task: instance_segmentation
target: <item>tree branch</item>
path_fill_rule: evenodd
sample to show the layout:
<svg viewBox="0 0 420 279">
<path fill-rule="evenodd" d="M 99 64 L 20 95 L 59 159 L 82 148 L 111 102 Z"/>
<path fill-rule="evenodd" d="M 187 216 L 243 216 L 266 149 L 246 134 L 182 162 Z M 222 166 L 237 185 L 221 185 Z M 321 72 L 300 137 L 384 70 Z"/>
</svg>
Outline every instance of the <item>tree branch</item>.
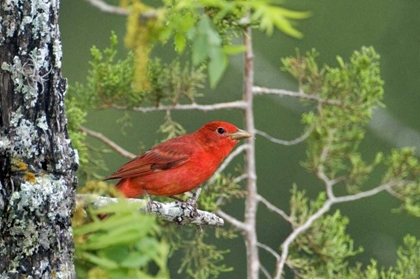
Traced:
<svg viewBox="0 0 420 279">
<path fill-rule="evenodd" d="M 226 158 L 216 171 L 208 181 L 206 184 L 207 185 L 214 183 L 214 182 L 219 174 L 227 167 L 234 158 L 240 154 L 245 150 L 248 148 L 248 144 L 243 144 L 238 147 L 232 152 Z"/>
<path fill-rule="evenodd" d="M 293 140 L 288 141 L 282 140 L 275 138 L 264 132 L 259 130 L 255 130 L 256 134 L 258 134 L 264 137 L 272 142 L 282 145 L 284 145 L 288 146 L 297 144 L 302 142 L 308 138 L 314 129 L 314 125 L 313 125 L 309 127 L 309 128 L 303 135 Z"/>
<path fill-rule="evenodd" d="M 93 6 L 97 8 L 101 11 L 107 13 L 118 15 L 127 16 L 130 14 L 130 10 L 125 8 L 120 7 L 111 5 L 101 0 L 85 0 L 88 2 Z"/>
<path fill-rule="evenodd" d="M 257 243 L 258 247 L 259 247 L 265 250 L 275 257 L 277 259 L 275 260 L 280 260 L 280 255 L 270 247 L 267 245 L 259 242 Z"/>
<path fill-rule="evenodd" d="M 261 95 L 266 94 L 285 96 L 303 99 L 313 100 L 319 103 L 322 103 L 332 105 L 340 105 L 341 103 L 340 101 L 334 100 L 322 99 L 315 95 L 310 95 L 303 93 L 291 91 L 280 89 L 271 89 L 262 87 L 254 86 L 252 89 L 253 93 Z"/>
<path fill-rule="evenodd" d="M 259 253 L 257 245 L 258 242 L 256 228 L 256 215 L 258 203 L 257 196 L 257 180 L 255 156 L 255 138 L 251 136 L 248 140 L 249 147 L 246 150 L 245 156 L 247 179 L 247 193 L 245 201 L 245 216 L 244 221 L 247 227 L 249 228 L 244 235 L 247 257 L 247 269 L 248 279 L 255 279 L 259 278 L 259 272 L 260 266 Z M 246 103 L 244 111 L 246 129 L 250 134 L 255 134 L 255 128 L 253 106 L 253 99 L 254 95 L 252 90 L 254 83 L 254 55 L 252 41 L 252 30 L 249 26 L 244 29 L 243 41 L 245 46 L 244 61 L 244 88 L 243 99 Z M 249 18 L 249 14 L 246 16 Z"/>
<path fill-rule="evenodd" d="M 136 157 L 136 155 L 124 149 L 114 142 L 102 134 L 95 131 L 89 129 L 83 126 L 78 126 L 79 130 L 80 130 L 88 135 L 100 140 L 106 144 L 115 151 L 124 157 L 129 158 L 127 159 L 132 159 Z"/>
<path fill-rule="evenodd" d="M 219 209 L 215 212 L 219 215 L 225 220 L 233 226 L 240 231 L 245 232 L 248 230 L 248 229 L 245 223 L 241 221 L 226 213 L 220 209 Z"/>
<path fill-rule="evenodd" d="M 129 202 L 142 203 L 146 204 L 141 210 L 141 212 L 151 214 L 168 221 L 177 223 L 179 225 L 184 225 L 189 224 L 215 226 L 218 227 L 224 225 L 224 220 L 216 215 L 212 213 L 196 209 L 188 204 L 176 201 L 169 203 L 163 203 L 154 201 L 147 205 L 147 201 L 140 199 L 125 199 Z M 77 194 L 76 197 L 77 202 L 83 204 L 84 208 L 91 206 L 94 208 L 99 208 L 114 203 L 118 202 L 119 198 L 114 198 L 99 196 L 88 194 Z"/>
<path fill-rule="evenodd" d="M 121 106 L 113 105 L 112 108 L 119 110 L 131 110 L 145 113 L 158 111 L 175 110 L 192 110 L 207 111 L 211 111 L 225 109 L 239 109 L 243 110 L 247 108 L 247 103 L 243 101 L 232 101 L 234 102 L 216 103 L 217 104 L 202 105 L 195 103 L 183 105 L 164 106 L 154 107 L 138 107 L 130 108 L 126 106 Z"/>
<path fill-rule="evenodd" d="M 293 226 L 295 225 L 295 223 L 292 218 L 288 215 L 282 210 L 270 203 L 270 202 L 260 195 L 257 196 L 258 201 L 262 202 L 269 210 L 279 215 Z"/>
</svg>

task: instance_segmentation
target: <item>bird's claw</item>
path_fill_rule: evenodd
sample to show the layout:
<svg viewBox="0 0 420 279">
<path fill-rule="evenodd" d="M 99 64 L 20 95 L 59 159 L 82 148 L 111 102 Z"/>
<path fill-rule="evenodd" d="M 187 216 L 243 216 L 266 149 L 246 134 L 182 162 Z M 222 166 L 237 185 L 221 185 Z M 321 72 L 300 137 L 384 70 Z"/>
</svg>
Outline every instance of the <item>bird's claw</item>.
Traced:
<svg viewBox="0 0 420 279">
<path fill-rule="evenodd" d="M 146 190 L 144 190 L 144 192 L 146 196 L 148 201 L 146 207 L 146 211 L 147 213 L 151 213 L 153 210 L 153 208 L 158 208 L 158 204 L 152 200 Z"/>
<path fill-rule="evenodd" d="M 198 216 L 197 206 L 197 202 L 196 200 L 192 198 L 188 198 L 187 200 L 181 203 L 181 208 L 183 208 L 185 214 L 185 211 L 189 211 L 188 217 L 190 218 L 194 218 Z"/>
</svg>

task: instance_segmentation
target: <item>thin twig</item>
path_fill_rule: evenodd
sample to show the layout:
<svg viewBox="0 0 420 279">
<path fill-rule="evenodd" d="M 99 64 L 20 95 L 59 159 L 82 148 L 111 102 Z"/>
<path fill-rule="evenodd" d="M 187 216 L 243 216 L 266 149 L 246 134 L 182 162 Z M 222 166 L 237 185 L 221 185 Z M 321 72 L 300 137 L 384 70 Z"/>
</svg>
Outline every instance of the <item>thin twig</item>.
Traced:
<svg viewBox="0 0 420 279">
<path fill-rule="evenodd" d="M 261 264 L 260 265 L 260 269 L 266 277 L 268 279 L 272 279 L 272 277 L 265 267 Z"/>
<path fill-rule="evenodd" d="M 314 129 L 314 125 L 313 125 L 309 127 L 309 128 L 303 135 L 293 140 L 287 141 L 278 139 L 271 136 L 265 132 L 259 130 L 255 130 L 256 133 L 264 137 L 272 142 L 279 144 L 288 146 L 297 144 L 302 142 L 308 138 Z"/>
<path fill-rule="evenodd" d="M 259 247 L 265 250 L 275 257 L 277 259 L 275 260 L 280 260 L 280 255 L 270 247 L 267 245 L 259 242 L 257 243 L 258 247 Z"/>
<path fill-rule="evenodd" d="M 127 159 L 132 159 L 136 157 L 136 155 L 124 149 L 114 142 L 102 134 L 95 131 L 89 129 L 83 126 L 79 126 L 78 128 L 83 132 L 95 138 L 100 140 L 106 144 L 115 151 L 124 157 L 129 158 Z"/>
<path fill-rule="evenodd" d="M 394 181 L 390 181 L 390 182 L 384 184 L 367 191 L 360 192 L 356 194 L 343 196 L 337 197 L 332 201 L 335 203 L 340 203 L 352 201 L 357 200 L 375 195 L 382 191 L 387 190 L 396 185 L 398 184 Z"/>
<path fill-rule="evenodd" d="M 270 202 L 260 195 L 259 196 L 258 194 L 257 199 L 261 202 L 271 211 L 279 215 L 293 226 L 295 226 L 295 223 L 292 218 L 288 215 L 282 210 L 270 203 Z"/>
<path fill-rule="evenodd" d="M 226 158 L 216 171 L 208 181 L 206 184 L 207 185 L 214 183 L 217 178 L 217 177 L 230 163 L 234 158 L 240 154 L 250 146 L 247 144 L 243 144 L 238 147 L 232 152 Z"/>
<path fill-rule="evenodd" d="M 248 228 L 247 225 L 243 222 L 226 213 L 220 209 L 215 212 L 220 216 L 234 227 L 240 231 L 245 232 L 249 229 Z"/>
<path fill-rule="evenodd" d="M 145 113 L 158 111 L 175 110 L 190 110 L 211 111 L 225 109 L 239 109 L 243 110 L 247 108 L 247 103 L 243 101 L 232 101 L 234 102 L 217 103 L 215 104 L 203 105 L 195 103 L 183 105 L 166 106 L 150 107 L 138 107 L 130 108 L 126 106 L 121 106 L 113 105 L 112 108 L 119 110 L 127 110 L 129 109 L 134 111 L 141 112 Z"/>
<path fill-rule="evenodd" d="M 245 179 L 247 179 L 247 175 L 248 174 L 244 173 L 243 174 L 239 176 L 234 179 L 233 178 L 233 183 L 238 183 Z"/>
<path fill-rule="evenodd" d="M 319 98 L 318 96 L 314 95 L 310 95 L 298 92 L 291 91 L 280 89 L 273 89 L 256 86 L 255 85 L 252 89 L 252 90 L 254 94 L 267 94 L 285 96 L 303 99 L 313 100 L 319 103 L 322 103 L 332 105 L 340 105 L 341 103 L 340 101 L 336 100 L 331 100 Z"/>
<path fill-rule="evenodd" d="M 130 10 L 125 8 L 120 7 L 111 5 L 101 0 L 87 0 L 91 5 L 97 8 L 101 11 L 107 13 L 118 15 L 126 16 L 130 14 Z"/>
</svg>

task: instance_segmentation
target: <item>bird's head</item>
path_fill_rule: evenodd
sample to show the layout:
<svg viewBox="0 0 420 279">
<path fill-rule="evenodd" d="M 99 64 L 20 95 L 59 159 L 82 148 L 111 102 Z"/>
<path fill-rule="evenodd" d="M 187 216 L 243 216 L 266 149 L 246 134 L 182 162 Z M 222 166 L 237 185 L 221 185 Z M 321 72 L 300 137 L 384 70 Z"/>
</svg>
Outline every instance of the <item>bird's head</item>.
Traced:
<svg viewBox="0 0 420 279">
<path fill-rule="evenodd" d="M 234 125 L 227 122 L 219 121 L 214 121 L 206 124 L 196 131 L 196 135 L 199 139 L 202 144 L 215 152 L 220 152 L 223 157 L 227 156 L 231 152 L 235 145 L 239 140 L 251 137 L 251 134 L 243 130 L 239 129 Z"/>
</svg>

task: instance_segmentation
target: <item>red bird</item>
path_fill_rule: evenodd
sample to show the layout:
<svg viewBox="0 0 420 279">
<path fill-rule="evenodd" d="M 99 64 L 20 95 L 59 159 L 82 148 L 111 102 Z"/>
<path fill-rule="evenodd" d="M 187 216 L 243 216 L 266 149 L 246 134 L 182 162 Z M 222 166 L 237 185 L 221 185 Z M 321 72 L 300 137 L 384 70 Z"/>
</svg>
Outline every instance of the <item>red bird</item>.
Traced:
<svg viewBox="0 0 420 279">
<path fill-rule="evenodd" d="M 206 124 L 194 133 L 183 135 L 164 142 L 156 146 L 143 154 L 138 156 L 124 165 L 104 180 L 120 179 L 116 186 L 123 195 L 128 198 L 133 198 L 141 196 L 145 191 L 149 194 L 159 196 L 171 196 L 184 193 L 197 187 L 207 180 L 216 170 L 225 157 L 229 154 L 240 139 L 251 137 L 249 133 L 239 129 L 235 126 L 229 123 L 220 121 L 215 121 Z"/>
</svg>

